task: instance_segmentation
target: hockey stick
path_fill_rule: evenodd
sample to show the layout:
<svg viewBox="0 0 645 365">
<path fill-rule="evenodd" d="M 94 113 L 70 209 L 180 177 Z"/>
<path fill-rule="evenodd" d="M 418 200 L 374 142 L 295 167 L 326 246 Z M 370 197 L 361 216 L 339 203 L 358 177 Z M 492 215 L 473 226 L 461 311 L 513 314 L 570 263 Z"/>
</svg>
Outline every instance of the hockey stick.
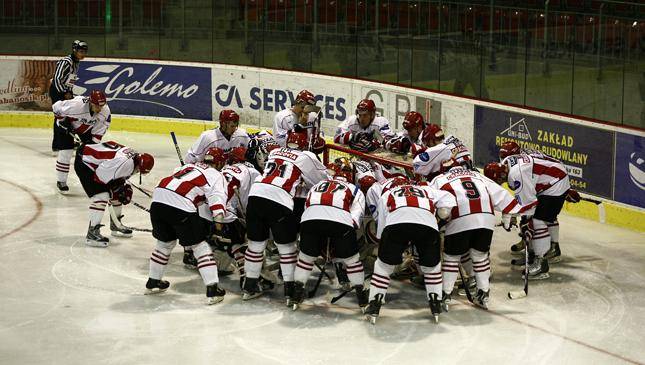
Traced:
<svg viewBox="0 0 645 365">
<path fill-rule="evenodd" d="M 151 193 L 141 187 L 136 185 L 131 182 L 130 181 L 130 185 L 145 195 L 150 198 L 152 198 L 152 197 Z"/>
<path fill-rule="evenodd" d="M 463 273 L 463 269 L 461 265 L 461 263 L 458 267 L 459 273 L 465 293 L 467 298 L 470 303 L 474 303 L 474 301 L 471 293 L 469 287 L 469 283 L 465 281 L 465 279 Z"/>
<path fill-rule="evenodd" d="M 529 255 L 528 253 L 529 249 L 529 240 L 523 238 L 525 241 L 525 254 L 524 277 L 524 287 L 523 291 L 508 291 L 508 298 L 513 300 L 514 299 L 525 298 L 528 294 L 528 277 Z"/>
<path fill-rule="evenodd" d="M 176 151 L 181 165 L 182 165 L 183 167 L 184 163 L 179 146 L 177 140 L 176 136 L 173 130 L 172 132 L 171 130 L 170 134 L 172 138 L 174 146 Z"/>
<path fill-rule="evenodd" d="M 336 302 L 344 297 L 349 293 L 355 290 L 353 287 L 352 289 L 348 290 L 344 290 L 338 295 L 332 298 L 331 303 L 331 304 L 335 304 Z M 371 277 L 371 273 L 370 275 L 364 277 L 365 280 Z"/>
<path fill-rule="evenodd" d="M 112 205 L 110 205 L 108 211 L 109 209 L 110 216 L 113 222 L 117 228 L 122 229 L 128 229 L 133 231 L 148 232 L 152 232 L 152 230 L 150 229 L 139 228 L 126 226 L 122 224 L 120 220 L 117 216 Z M 144 207 L 135 202 L 132 203 L 136 206 L 148 211 L 147 208 Z"/>
<path fill-rule="evenodd" d="M 149 213 L 150 211 L 149 209 L 142 205 L 136 202 L 132 202 L 133 205 Z"/>
</svg>

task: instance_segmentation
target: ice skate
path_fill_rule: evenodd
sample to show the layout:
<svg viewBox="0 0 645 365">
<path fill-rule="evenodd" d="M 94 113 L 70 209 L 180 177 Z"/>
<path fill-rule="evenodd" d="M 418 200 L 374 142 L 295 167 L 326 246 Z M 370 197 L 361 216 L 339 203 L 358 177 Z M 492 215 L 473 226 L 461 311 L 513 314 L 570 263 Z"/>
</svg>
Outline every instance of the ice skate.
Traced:
<svg viewBox="0 0 645 365">
<path fill-rule="evenodd" d="M 86 237 L 86 245 L 94 247 L 108 247 L 109 243 L 109 239 L 101 235 L 100 229 L 103 225 L 99 224 L 95 226 L 89 226 L 88 231 Z"/>
<path fill-rule="evenodd" d="M 451 303 L 451 294 L 449 293 L 443 292 L 442 297 L 441 303 L 441 307 L 443 312 L 448 312 L 449 310 L 449 306 Z"/>
<path fill-rule="evenodd" d="M 369 292 L 362 286 L 364 285 L 357 285 L 352 288 L 356 292 L 356 296 L 359 307 L 363 308 L 367 306 L 369 301 Z"/>
<path fill-rule="evenodd" d="M 149 278 L 146 284 L 146 290 L 144 294 L 147 295 L 156 294 L 164 292 L 169 288 L 170 284 L 168 281 L 153 279 Z"/>
<path fill-rule="evenodd" d="M 262 295 L 263 292 L 259 284 L 259 279 L 246 277 L 244 281 L 243 288 L 243 293 L 242 300 L 248 300 L 256 298 Z"/>
<path fill-rule="evenodd" d="M 483 291 L 482 289 L 478 289 L 474 304 L 483 309 L 488 310 L 489 294 L 490 290 L 488 291 Z"/>
<path fill-rule="evenodd" d="M 381 306 L 383 301 L 384 295 L 382 294 L 376 294 L 375 298 L 371 301 L 369 303 L 364 309 L 365 318 L 373 325 L 376 323 L 376 319 L 378 318 Z"/>
<path fill-rule="evenodd" d="M 216 304 L 222 301 L 224 301 L 223 300 L 226 293 L 225 289 L 219 288 L 217 283 L 216 283 L 206 287 L 207 304 L 210 305 Z"/>
<path fill-rule="evenodd" d="M 558 242 L 551 242 L 551 246 L 549 250 L 545 255 L 545 256 L 551 264 L 561 262 L 562 258 L 561 257 L 561 251 Z"/>
<path fill-rule="evenodd" d="M 529 265 L 528 270 L 528 276 L 529 280 L 537 280 L 546 279 L 550 277 L 549 273 L 549 267 L 548 260 L 544 257 L 536 257 L 533 263 Z"/>
<path fill-rule="evenodd" d="M 114 221 L 112 217 L 110 217 L 110 225 L 111 235 L 115 237 L 119 237 L 128 238 L 132 237 L 132 235 L 133 231 L 130 229 L 124 226 L 121 222 L 123 215 L 122 215 L 118 217 L 118 223 Z"/>
<path fill-rule="evenodd" d="M 285 281 L 284 284 L 284 294 L 286 305 L 287 307 L 291 307 L 292 303 L 291 298 L 292 300 L 295 285 L 293 281 Z"/>
<path fill-rule="evenodd" d="M 524 255 L 523 251 L 525 247 L 525 243 L 523 239 L 511 246 L 511 254 L 514 255 L 521 256 L 519 255 Z"/>
<path fill-rule="evenodd" d="M 197 260 L 194 256 L 192 251 L 188 250 L 184 251 L 183 261 L 184 267 L 188 269 L 192 269 L 193 270 L 197 268 Z"/>
<path fill-rule="evenodd" d="M 301 282 L 295 282 L 292 294 L 291 301 L 291 307 L 293 311 L 297 310 L 300 304 L 304 301 L 305 291 L 305 284 Z"/>
<path fill-rule="evenodd" d="M 428 301 L 431 312 L 434 319 L 435 323 L 439 323 L 439 315 L 441 312 L 441 307 L 442 303 L 437 294 L 435 293 L 430 293 L 428 297 L 429 297 L 429 301 Z"/>
<path fill-rule="evenodd" d="M 57 181 L 57 188 L 59 193 L 63 195 L 65 195 L 69 193 L 69 189 L 68 185 L 64 182 Z"/>
</svg>

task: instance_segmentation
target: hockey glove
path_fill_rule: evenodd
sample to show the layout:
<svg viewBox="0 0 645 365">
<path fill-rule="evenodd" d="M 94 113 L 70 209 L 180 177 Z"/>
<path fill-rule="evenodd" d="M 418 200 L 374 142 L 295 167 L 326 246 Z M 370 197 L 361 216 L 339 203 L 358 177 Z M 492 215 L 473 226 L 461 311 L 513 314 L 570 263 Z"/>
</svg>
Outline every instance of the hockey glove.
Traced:
<svg viewBox="0 0 645 365">
<path fill-rule="evenodd" d="M 532 220 L 533 219 L 529 218 L 522 217 L 522 220 L 520 224 L 520 230 L 522 234 L 522 236 L 527 242 L 531 241 L 534 235 L 534 230 Z"/>
<path fill-rule="evenodd" d="M 127 182 L 122 184 L 113 186 L 110 191 L 111 198 L 110 199 L 114 201 L 115 200 L 120 202 L 121 204 L 126 205 L 130 203 L 132 199 L 133 191 L 131 186 Z"/>
<path fill-rule="evenodd" d="M 406 154 L 409 150 L 411 146 L 410 140 L 406 137 L 396 137 L 391 139 L 386 142 L 386 148 L 392 152 L 402 154 Z"/>
<path fill-rule="evenodd" d="M 313 143 L 312 149 L 311 153 L 312 152 L 315 154 L 319 154 L 323 152 L 326 144 L 325 140 L 321 137 L 317 137 L 319 138 Z"/>
<path fill-rule="evenodd" d="M 565 200 L 568 202 L 575 203 L 577 203 L 581 201 L 581 197 L 579 193 L 575 190 L 573 189 L 569 189 L 566 196 Z"/>
</svg>

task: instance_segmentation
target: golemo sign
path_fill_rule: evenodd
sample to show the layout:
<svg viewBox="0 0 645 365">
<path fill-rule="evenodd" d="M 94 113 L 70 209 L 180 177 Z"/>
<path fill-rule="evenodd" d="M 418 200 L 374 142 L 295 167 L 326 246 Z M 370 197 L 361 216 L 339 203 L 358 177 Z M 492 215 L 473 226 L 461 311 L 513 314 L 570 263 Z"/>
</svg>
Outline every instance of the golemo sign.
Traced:
<svg viewBox="0 0 645 365">
<path fill-rule="evenodd" d="M 202 68 L 141 63 L 119 63 L 81 62 L 81 68 L 75 88 L 75 93 L 84 94 L 94 89 L 103 90 L 107 96 L 112 112 L 119 114 L 124 114 L 211 120 L 211 75 L 210 68 Z"/>
</svg>

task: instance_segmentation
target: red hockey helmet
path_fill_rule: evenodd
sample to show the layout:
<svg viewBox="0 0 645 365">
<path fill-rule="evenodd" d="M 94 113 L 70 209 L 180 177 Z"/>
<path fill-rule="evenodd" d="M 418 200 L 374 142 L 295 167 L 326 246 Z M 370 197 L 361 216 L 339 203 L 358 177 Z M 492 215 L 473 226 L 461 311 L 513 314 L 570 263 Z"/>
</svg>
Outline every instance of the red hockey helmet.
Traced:
<svg viewBox="0 0 645 365">
<path fill-rule="evenodd" d="M 428 124 L 425 128 L 423 132 L 422 140 L 424 144 L 428 147 L 434 146 L 440 142 L 444 137 L 444 133 L 440 126 L 436 124 Z"/>
<path fill-rule="evenodd" d="M 299 92 L 295 100 L 296 105 L 297 104 L 303 104 L 314 105 L 316 104 L 315 95 L 305 89 Z"/>
<path fill-rule="evenodd" d="M 154 160 L 153 156 L 147 153 L 141 153 L 136 156 L 135 157 L 135 164 L 137 165 L 138 169 L 141 174 L 146 174 L 150 172 L 154 166 Z"/>
<path fill-rule="evenodd" d="M 382 194 L 386 193 L 386 192 L 399 186 L 405 185 L 409 185 L 410 183 L 409 179 L 405 177 L 401 176 L 397 176 L 393 178 L 391 178 L 393 179 L 386 183 L 382 191 Z"/>
<path fill-rule="evenodd" d="M 220 123 L 224 123 L 233 122 L 239 123 L 239 119 L 240 119 L 239 115 L 234 111 L 230 109 L 225 109 L 221 111 L 219 115 L 219 119 Z"/>
<path fill-rule="evenodd" d="M 204 162 L 210 165 L 222 165 L 226 163 L 228 159 L 228 154 L 222 149 L 217 147 L 213 147 L 208 149 L 204 157 Z"/>
<path fill-rule="evenodd" d="M 425 124 L 423 116 L 419 113 L 415 111 L 411 111 L 406 113 L 404 117 L 403 124 L 404 129 L 409 130 L 418 127 L 424 128 Z"/>
<path fill-rule="evenodd" d="M 512 141 L 506 141 L 500 146 L 499 155 L 500 160 L 502 160 L 509 156 L 516 155 L 520 154 L 521 150 L 519 145 L 516 142 Z"/>
<path fill-rule="evenodd" d="M 345 169 L 340 165 L 336 163 L 331 163 L 327 165 L 328 169 L 333 178 L 341 178 L 348 182 L 353 183 L 354 175 L 353 171 Z"/>
<path fill-rule="evenodd" d="M 358 183 L 359 187 L 364 194 L 366 194 L 369 189 L 376 181 L 374 177 L 369 175 L 365 175 L 358 180 Z"/>
<path fill-rule="evenodd" d="M 484 174 L 485 176 L 499 184 L 502 184 L 507 178 L 507 171 L 506 166 L 496 162 L 492 162 L 487 164 L 484 168 Z"/>
<path fill-rule="evenodd" d="M 369 99 L 362 99 L 357 105 L 356 109 L 356 113 L 357 115 L 365 113 L 375 113 L 376 109 L 374 101 L 373 101 Z"/>
<path fill-rule="evenodd" d="M 298 132 L 290 131 L 287 138 L 287 144 L 286 142 L 287 147 L 301 150 L 305 150 L 308 145 L 308 137 L 306 132 Z"/>
<path fill-rule="evenodd" d="M 106 105 L 107 101 L 106 96 L 103 91 L 97 90 L 92 90 L 89 98 L 90 102 L 95 105 L 102 106 Z"/>
<path fill-rule="evenodd" d="M 440 169 L 440 173 L 443 173 L 449 170 L 454 167 L 460 166 L 460 164 L 453 158 L 449 158 L 451 159 L 446 160 L 441 163 Z"/>
<path fill-rule="evenodd" d="M 246 161 L 246 157 L 247 149 L 246 147 L 239 146 L 241 147 L 236 147 L 232 149 L 229 153 L 229 158 L 231 163 L 235 163 L 244 162 Z"/>
</svg>

